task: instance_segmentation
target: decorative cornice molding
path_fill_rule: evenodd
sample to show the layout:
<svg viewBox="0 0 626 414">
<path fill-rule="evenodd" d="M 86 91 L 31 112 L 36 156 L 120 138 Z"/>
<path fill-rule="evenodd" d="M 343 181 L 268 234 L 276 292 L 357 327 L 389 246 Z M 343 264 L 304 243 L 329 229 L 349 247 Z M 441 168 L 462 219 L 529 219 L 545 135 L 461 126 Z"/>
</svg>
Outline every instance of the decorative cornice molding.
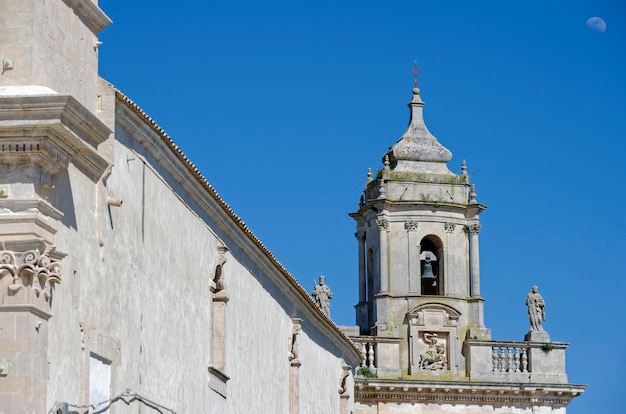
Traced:
<svg viewBox="0 0 626 414">
<path fill-rule="evenodd" d="M 373 380 L 356 378 L 355 383 L 355 402 L 375 401 L 432 403 L 465 404 L 496 404 L 522 406 L 527 405 L 566 406 L 574 398 L 582 394 L 587 386 L 568 384 L 563 385 L 557 384 L 465 383 L 459 382 L 415 381 Z"/>
<path fill-rule="evenodd" d="M 108 138 L 112 131 L 87 109 L 71 96 L 65 95 L 46 95 L 44 96 L 18 96 L 0 97 L 0 163 L 36 163 L 53 175 L 67 168 L 69 163 L 73 162 L 93 180 L 97 181 L 110 165 L 98 152 L 97 147 Z"/>
<path fill-rule="evenodd" d="M 76 13 L 89 27 L 96 35 L 104 29 L 104 28 L 112 23 L 111 19 L 91 0 L 64 0 L 67 5 L 73 8 Z"/>
</svg>

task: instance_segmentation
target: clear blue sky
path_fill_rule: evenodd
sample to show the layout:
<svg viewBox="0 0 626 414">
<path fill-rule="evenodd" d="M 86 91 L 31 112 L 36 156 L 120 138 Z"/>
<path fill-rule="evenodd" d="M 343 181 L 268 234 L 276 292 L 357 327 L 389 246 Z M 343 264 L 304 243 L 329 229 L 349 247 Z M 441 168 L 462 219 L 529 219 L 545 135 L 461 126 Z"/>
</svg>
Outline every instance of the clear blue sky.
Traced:
<svg viewBox="0 0 626 414">
<path fill-rule="evenodd" d="M 148 112 L 170 135 L 249 226 L 308 290 L 322 273 L 333 290 L 332 317 L 339 324 L 354 324 L 354 305 L 357 301 L 357 247 L 354 224 L 347 214 L 356 210 L 368 167 L 378 170 L 387 147 L 395 143 L 406 128 L 412 84 L 411 64 L 417 59 L 422 70 L 420 81 L 428 128 L 454 155 L 449 167 L 458 173 L 465 158 L 480 201 L 490 207 L 483 213 L 481 239 L 482 293 L 486 300 L 486 322 L 496 340 L 521 340 L 528 328 L 524 299 L 531 286 L 537 284 L 548 306 L 545 326 L 554 341 L 569 342 L 567 366 L 570 382 L 590 384 L 588 390 L 569 407 L 569 414 L 623 413 L 626 406 L 626 323 L 621 312 L 626 292 L 626 214 L 626 4 L 622 1 L 368 1 L 210 1 L 100 0 L 100 5 L 114 22 L 101 36 L 100 73 Z M 584 23 L 594 15 L 606 20 L 606 32 L 595 31 Z"/>
</svg>

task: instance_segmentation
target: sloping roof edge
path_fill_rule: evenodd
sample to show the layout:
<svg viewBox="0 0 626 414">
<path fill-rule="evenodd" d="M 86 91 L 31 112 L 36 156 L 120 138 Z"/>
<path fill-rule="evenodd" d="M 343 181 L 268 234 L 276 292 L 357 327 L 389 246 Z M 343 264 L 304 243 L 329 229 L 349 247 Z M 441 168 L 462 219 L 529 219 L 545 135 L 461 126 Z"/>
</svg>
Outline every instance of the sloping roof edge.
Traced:
<svg viewBox="0 0 626 414">
<path fill-rule="evenodd" d="M 279 261 L 274 255 L 250 229 L 245 223 L 219 194 L 209 181 L 204 177 L 200 171 L 175 143 L 171 137 L 138 105 L 117 88 L 110 84 L 115 91 L 116 97 L 141 118 L 158 134 L 181 162 L 197 181 L 218 204 L 244 233 L 260 250 L 280 272 L 313 309 L 321 317 L 328 323 L 331 328 L 355 350 L 358 355 L 362 352 L 353 341 L 320 309 L 306 290 L 297 280 Z"/>
</svg>

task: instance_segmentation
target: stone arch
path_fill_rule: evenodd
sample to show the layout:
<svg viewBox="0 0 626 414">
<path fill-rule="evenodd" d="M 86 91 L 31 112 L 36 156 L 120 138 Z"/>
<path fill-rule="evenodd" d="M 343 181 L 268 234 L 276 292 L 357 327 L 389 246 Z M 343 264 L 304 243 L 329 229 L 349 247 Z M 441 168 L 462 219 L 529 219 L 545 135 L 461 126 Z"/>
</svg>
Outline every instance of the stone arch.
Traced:
<svg viewBox="0 0 626 414">
<path fill-rule="evenodd" d="M 420 262 L 422 279 L 421 280 L 422 285 L 421 288 L 422 295 L 443 295 L 445 286 L 444 251 L 444 246 L 442 240 L 433 234 L 429 234 L 422 238 L 420 245 Z M 434 280 L 424 278 L 425 274 L 425 269 L 430 265 L 432 272 L 435 276 Z"/>
</svg>

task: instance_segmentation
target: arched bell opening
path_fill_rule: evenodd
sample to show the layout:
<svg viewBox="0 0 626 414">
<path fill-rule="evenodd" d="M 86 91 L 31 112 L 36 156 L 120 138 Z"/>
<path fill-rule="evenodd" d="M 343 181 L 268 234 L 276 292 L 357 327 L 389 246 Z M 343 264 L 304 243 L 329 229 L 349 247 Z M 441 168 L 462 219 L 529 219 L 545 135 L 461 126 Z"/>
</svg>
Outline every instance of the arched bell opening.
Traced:
<svg viewBox="0 0 626 414">
<path fill-rule="evenodd" d="M 423 238 L 420 244 L 421 282 L 421 289 L 422 295 L 441 295 L 443 291 L 443 285 L 444 281 L 443 274 L 443 244 L 439 238 L 432 235 L 430 235 Z"/>
</svg>

